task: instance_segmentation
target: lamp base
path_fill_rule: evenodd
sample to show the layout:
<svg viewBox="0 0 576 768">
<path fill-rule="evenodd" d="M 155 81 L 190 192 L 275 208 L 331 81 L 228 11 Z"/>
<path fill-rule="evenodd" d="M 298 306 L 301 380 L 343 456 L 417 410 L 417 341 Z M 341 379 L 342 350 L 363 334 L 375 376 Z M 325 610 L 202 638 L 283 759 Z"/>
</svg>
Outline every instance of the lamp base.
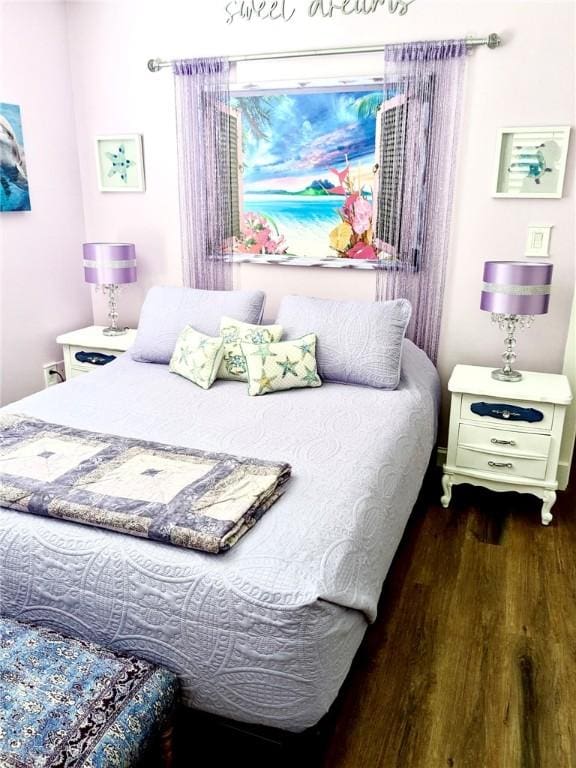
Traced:
<svg viewBox="0 0 576 768">
<path fill-rule="evenodd" d="M 505 348 L 502 358 L 504 363 L 503 367 L 492 371 L 492 378 L 505 382 L 516 382 L 521 381 L 523 377 L 521 373 L 512 369 L 517 357 L 515 352 L 516 340 L 516 333 L 517 329 L 524 329 L 530 327 L 534 319 L 533 315 L 530 316 L 511 314 L 492 313 L 492 321 L 498 324 L 501 329 L 506 331 Z"/>
<path fill-rule="evenodd" d="M 108 336 L 118 336 L 126 334 L 129 328 L 122 328 L 110 326 L 102 330 L 103 335 Z"/>
<path fill-rule="evenodd" d="M 514 370 L 507 370 L 502 368 L 500 369 L 496 369 L 492 371 L 491 376 L 495 379 L 499 381 L 510 382 L 517 382 L 523 379 L 522 373 Z"/>
</svg>

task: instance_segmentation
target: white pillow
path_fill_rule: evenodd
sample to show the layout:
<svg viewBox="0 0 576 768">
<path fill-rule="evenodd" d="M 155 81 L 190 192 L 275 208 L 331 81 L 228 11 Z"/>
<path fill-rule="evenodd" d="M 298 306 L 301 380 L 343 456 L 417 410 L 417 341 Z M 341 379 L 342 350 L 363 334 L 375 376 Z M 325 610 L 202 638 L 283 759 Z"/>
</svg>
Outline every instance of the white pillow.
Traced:
<svg viewBox="0 0 576 768">
<path fill-rule="evenodd" d="M 219 337 L 211 337 L 201 333 L 188 325 L 180 334 L 177 340 L 175 349 L 170 360 L 169 370 L 191 381 L 204 389 L 209 389 L 216 377 L 221 360 L 224 353 L 223 339 Z"/>
<path fill-rule="evenodd" d="M 224 342 L 224 355 L 218 373 L 218 378 L 222 379 L 247 382 L 247 366 L 241 343 L 258 344 L 278 342 L 282 335 L 282 325 L 260 325 L 247 323 L 228 317 L 222 317 L 220 325 L 220 334 Z"/>
<path fill-rule="evenodd" d="M 322 382 L 318 375 L 315 355 L 316 335 L 312 333 L 292 341 L 256 345 L 243 343 L 242 348 L 245 355 L 248 371 L 248 394 L 255 396 L 288 389 L 321 386 Z"/>
</svg>

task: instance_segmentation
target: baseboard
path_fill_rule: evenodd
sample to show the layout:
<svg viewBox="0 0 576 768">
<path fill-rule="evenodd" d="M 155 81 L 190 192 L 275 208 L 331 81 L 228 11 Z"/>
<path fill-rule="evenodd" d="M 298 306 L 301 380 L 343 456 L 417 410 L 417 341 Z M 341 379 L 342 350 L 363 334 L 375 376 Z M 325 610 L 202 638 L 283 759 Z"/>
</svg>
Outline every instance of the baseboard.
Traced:
<svg viewBox="0 0 576 768">
<path fill-rule="evenodd" d="M 437 447 L 436 460 L 437 466 L 442 467 L 446 461 L 447 453 L 447 447 Z"/>
<path fill-rule="evenodd" d="M 559 490 L 566 490 L 569 482 L 571 465 L 566 462 L 561 461 L 558 467 L 558 484 Z"/>
</svg>

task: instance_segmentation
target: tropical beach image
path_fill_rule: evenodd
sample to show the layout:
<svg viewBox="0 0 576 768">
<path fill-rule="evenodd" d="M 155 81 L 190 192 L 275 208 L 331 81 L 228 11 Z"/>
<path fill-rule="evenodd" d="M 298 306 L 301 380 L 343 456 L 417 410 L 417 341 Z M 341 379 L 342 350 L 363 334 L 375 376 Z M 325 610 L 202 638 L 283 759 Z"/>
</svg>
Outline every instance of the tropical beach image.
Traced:
<svg viewBox="0 0 576 768">
<path fill-rule="evenodd" d="M 240 112 L 243 136 L 243 210 L 242 233 L 235 243 L 235 251 L 255 255 L 281 254 L 320 259 L 331 257 L 377 259 L 372 224 L 372 209 L 377 113 L 383 99 L 382 90 L 359 90 L 328 90 L 309 92 L 303 91 L 257 95 L 244 94 L 234 97 L 232 106 Z"/>
</svg>

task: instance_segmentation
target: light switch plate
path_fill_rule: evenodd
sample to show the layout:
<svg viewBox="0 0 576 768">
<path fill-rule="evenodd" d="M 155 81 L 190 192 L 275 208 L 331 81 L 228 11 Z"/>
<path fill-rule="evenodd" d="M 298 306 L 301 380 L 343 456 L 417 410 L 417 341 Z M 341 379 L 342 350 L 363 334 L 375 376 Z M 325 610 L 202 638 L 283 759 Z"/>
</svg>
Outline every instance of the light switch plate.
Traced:
<svg viewBox="0 0 576 768">
<path fill-rule="evenodd" d="M 550 256 L 549 247 L 550 247 L 551 231 L 553 225 L 529 225 L 525 256 L 530 257 L 537 257 L 542 258 Z"/>
<path fill-rule="evenodd" d="M 525 256 L 533 256 L 537 258 L 545 258 L 550 256 L 550 240 L 553 224 L 530 224 L 528 227 L 528 237 L 526 241 L 526 250 L 524 253 Z"/>
</svg>

